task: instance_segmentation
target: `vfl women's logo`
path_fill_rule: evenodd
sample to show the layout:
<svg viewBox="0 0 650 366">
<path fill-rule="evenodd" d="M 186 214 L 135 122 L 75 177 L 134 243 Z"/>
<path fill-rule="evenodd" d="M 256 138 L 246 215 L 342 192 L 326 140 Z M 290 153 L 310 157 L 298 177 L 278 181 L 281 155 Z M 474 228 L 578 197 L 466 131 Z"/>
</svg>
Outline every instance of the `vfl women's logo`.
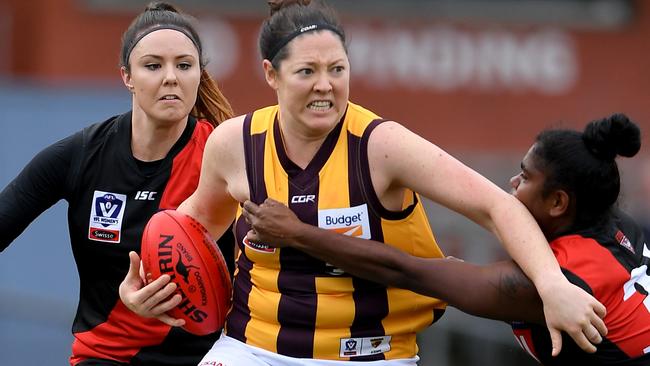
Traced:
<svg viewBox="0 0 650 366">
<path fill-rule="evenodd" d="M 391 350 L 391 342 L 392 336 L 376 336 L 378 337 L 346 338 L 340 339 L 340 351 L 339 356 L 342 357 L 368 356 L 388 352 Z"/>
<path fill-rule="evenodd" d="M 95 191 L 93 197 L 89 222 L 89 231 L 88 238 L 91 240 L 106 242 L 119 243 L 121 238 L 121 228 L 127 199 L 126 195 L 109 192 Z"/>
<path fill-rule="evenodd" d="M 118 222 L 117 217 L 121 212 L 121 208 L 124 203 L 124 201 L 117 198 L 115 194 L 104 194 L 103 196 L 95 199 L 95 214 L 98 219 L 98 222 L 105 227 L 107 227 Z"/>
</svg>

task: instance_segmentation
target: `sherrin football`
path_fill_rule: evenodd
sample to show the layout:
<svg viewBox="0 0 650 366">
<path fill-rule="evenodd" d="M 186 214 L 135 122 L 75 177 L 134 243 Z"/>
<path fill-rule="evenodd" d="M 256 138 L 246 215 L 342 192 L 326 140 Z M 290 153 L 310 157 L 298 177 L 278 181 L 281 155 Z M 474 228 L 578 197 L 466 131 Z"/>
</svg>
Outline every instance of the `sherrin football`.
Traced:
<svg viewBox="0 0 650 366">
<path fill-rule="evenodd" d="M 141 257 L 144 271 L 151 274 L 152 281 L 164 274 L 171 275 L 171 280 L 177 284 L 177 293 L 181 295 L 182 301 L 178 306 L 166 313 L 172 317 L 185 320 L 184 329 L 193 334 L 202 335 L 213 333 L 223 327 L 231 299 L 232 284 L 227 265 L 220 250 L 205 228 L 196 220 L 189 216 L 174 210 L 164 210 L 153 215 L 145 227 L 141 243 Z"/>
</svg>

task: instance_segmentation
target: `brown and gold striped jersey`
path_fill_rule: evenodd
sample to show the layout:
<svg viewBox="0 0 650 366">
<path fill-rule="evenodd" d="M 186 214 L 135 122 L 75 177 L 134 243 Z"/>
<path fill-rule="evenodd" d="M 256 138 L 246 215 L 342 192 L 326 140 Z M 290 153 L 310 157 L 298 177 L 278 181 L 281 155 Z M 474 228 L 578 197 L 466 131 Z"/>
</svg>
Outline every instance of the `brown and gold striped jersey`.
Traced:
<svg viewBox="0 0 650 366">
<path fill-rule="evenodd" d="M 245 238 L 249 228 L 239 209 L 235 234 L 240 250 L 234 286 L 233 304 L 226 327 L 228 335 L 247 344 L 292 357 L 356 361 L 407 358 L 417 355 L 416 333 L 438 319 L 444 311 L 446 304 L 440 300 L 419 295 L 403 289 L 392 288 L 351 276 L 328 264 L 292 248 L 274 248 L 264 244 L 250 242 Z M 278 106 L 258 110 L 246 116 L 243 131 L 247 173 L 251 200 L 259 204 L 269 197 L 284 203 L 304 222 L 343 234 L 380 241 L 420 257 L 442 257 L 442 252 L 437 245 L 418 194 L 408 193 L 401 212 L 390 211 L 383 207 L 372 187 L 367 152 L 368 139 L 371 131 L 384 120 L 373 113 L 350 102 L 346 113 L 305 169 L 298 168 L 286 155 L 277 118 Z"/>
</svg>

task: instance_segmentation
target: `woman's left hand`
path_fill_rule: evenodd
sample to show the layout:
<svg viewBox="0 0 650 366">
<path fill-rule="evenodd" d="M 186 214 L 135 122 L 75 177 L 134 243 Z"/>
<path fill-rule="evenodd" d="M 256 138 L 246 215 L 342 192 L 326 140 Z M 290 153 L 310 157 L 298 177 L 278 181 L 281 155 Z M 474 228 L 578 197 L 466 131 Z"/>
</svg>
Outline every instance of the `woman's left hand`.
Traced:
<svg viewBox="0 0 650 366">
<path fill-rule="evenodd" d="M 592 296 L 580 288 L 562 278 L 562 280 L 550 282 L 550 286 L 538 289 L 544 305 L 544 313 L 552 342 L 552 355 L 557 356 L 560 352 L 562 345 L 561 330 L 570 335 L 579 347 L 586 352 L 592 353 L 596 352 L 595 344 L 599 344 L 607 333 L 607 328 L 603 320 L 606 314 L 606 308 Z"/>
</svg>

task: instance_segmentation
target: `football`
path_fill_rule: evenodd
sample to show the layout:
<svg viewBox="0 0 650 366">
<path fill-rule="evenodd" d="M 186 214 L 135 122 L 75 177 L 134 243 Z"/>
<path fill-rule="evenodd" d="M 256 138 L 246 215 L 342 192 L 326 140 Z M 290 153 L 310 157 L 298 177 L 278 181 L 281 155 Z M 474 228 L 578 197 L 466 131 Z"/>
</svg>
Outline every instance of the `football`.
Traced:
<svg viewBox="0 0 650 366">
<path fill-rule="evenodd" d="M 181 294 L 182 300 L 178 306 L 166 313 L 172 317 L 185 320 L 184 330 L 197 335 L 204 335 L 212 333 L 223 327 L 226 315 L 230 307 L 232 284 L 227 265 L 220 250 L 205 228 L 196 220 L 189 216 L 174 210 L 164 210 L 153 215 L 146 225 L 141 242 L 141 258 L 144 271 L 151 274 L 151 281 L 164 274 L 168 274 L 177 286 L 176 293 Z"/>
</svg>

